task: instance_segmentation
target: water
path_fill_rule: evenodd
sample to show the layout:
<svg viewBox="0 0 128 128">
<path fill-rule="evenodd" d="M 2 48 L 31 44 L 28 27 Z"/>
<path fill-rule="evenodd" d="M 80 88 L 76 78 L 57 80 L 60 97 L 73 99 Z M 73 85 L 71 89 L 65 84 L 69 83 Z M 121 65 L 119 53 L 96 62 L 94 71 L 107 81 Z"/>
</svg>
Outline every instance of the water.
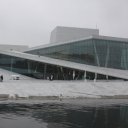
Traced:
<svg viewBox="0 0 128 128">
<path fill-rule="evenodd" d="M 107 100 L 82 100 L 52 101 L 44 101 L 46 102 L 38 101 L 16 101 L 11 102 L 13 101 L 0 102 L 0 128 L 128 128 L 128 101 L 126 100 L 109 100 L 105 99 Z"/>
</svg>

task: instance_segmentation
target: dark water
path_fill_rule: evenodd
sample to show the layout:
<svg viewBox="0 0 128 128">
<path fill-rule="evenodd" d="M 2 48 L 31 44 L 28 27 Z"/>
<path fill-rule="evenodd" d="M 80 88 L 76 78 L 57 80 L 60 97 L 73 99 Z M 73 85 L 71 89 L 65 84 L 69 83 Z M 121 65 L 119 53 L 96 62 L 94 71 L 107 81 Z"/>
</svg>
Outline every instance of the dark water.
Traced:
<svg viewBox="0 0 128 128">
<path fill-rule="evenodd" d="M 54 102 L 56 101 L 50 102 L 21 102 L 0 102 L 0 128 L 128 128 L 128 101 L 126 100 L 74 100 L 72 101 L 60 101 Z"/>
</svg>

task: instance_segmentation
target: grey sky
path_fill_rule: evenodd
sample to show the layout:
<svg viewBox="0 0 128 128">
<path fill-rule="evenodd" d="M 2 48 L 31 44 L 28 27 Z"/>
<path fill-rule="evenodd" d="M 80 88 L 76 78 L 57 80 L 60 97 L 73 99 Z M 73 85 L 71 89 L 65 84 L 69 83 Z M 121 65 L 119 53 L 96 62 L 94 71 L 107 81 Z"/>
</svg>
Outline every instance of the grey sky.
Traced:
<svg viewBox="0 0 128 128">
<path fill-rule="evenodd" d="M 0 44 L 23 44 L 31 46 L 41 45 L 44 44 L 49 43 L 50 32 L 57 26 L 66 26 L 77 27 L 92 28 L 96 28 L 96 24 L 98 29 L 100 29 L 100 35 L 116 36 L 128 38 L 128 0 L 0 0 Z"/>
</svg>

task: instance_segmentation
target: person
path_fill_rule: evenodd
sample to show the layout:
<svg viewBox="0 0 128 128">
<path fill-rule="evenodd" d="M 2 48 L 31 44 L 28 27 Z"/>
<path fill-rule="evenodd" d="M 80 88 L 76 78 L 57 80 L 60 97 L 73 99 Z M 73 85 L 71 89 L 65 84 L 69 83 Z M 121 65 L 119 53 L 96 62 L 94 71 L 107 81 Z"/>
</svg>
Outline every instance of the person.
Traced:
<svg viewBox="0 0 128 128">
<path fill-rule="evenodd" d="M 1 82 L 3 82 L 3 75 L 1 75 Z"/>
</svg>

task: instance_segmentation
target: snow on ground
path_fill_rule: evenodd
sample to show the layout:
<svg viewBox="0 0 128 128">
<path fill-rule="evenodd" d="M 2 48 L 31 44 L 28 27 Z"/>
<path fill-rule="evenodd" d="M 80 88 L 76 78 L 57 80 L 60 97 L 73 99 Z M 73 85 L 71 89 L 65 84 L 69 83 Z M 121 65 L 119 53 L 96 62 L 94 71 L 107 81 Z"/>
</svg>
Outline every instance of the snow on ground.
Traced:
<svg viewBox="0 0 128 128">
<path fill-rule="evenodd" d="M 3 94 L 9 94 L 10 97 L 15 97 L 16 95 L 20 97 L 39 96 L 56 96 L 60 98 L 75 98 L 79 97 L 88 98 L 100 98 L 106 96 L 128 96 L 128 81 L 121 81 L 114 80 L 116 81 L 82 81 L 59 81 L 39 80 L 35 79 L 21 75 L 20 76 L 20 80 L 12 80 L 11 77 L 13 75 L 20 75 L 15 73 L 14 73 L 1 69 L 0 70 L 0 75 L 3 75 L 4 77 L 4 81 L 2 82 L 0 82 L 0 96 Z"/>
<path fill-rule="evenodd" d="M 107 96 L 124 95 L 128 95 L 128 82 L 126 81 L 107 81 L 109 82 L 103 81 L 98 82 L 90 81 L 54 81 L 40 80 L 36 80 L 32 79 L 34 80 L 13 80 L 5 81 L 0 83 L 0 94 L 10 94 L 8 95 L 13 96 L 17 95 L 20 97 L 39 96 L 57 96 L 61 98 L 73 98 L 82 97 L 99 98 L 102 96 Z"/>
</svg>

